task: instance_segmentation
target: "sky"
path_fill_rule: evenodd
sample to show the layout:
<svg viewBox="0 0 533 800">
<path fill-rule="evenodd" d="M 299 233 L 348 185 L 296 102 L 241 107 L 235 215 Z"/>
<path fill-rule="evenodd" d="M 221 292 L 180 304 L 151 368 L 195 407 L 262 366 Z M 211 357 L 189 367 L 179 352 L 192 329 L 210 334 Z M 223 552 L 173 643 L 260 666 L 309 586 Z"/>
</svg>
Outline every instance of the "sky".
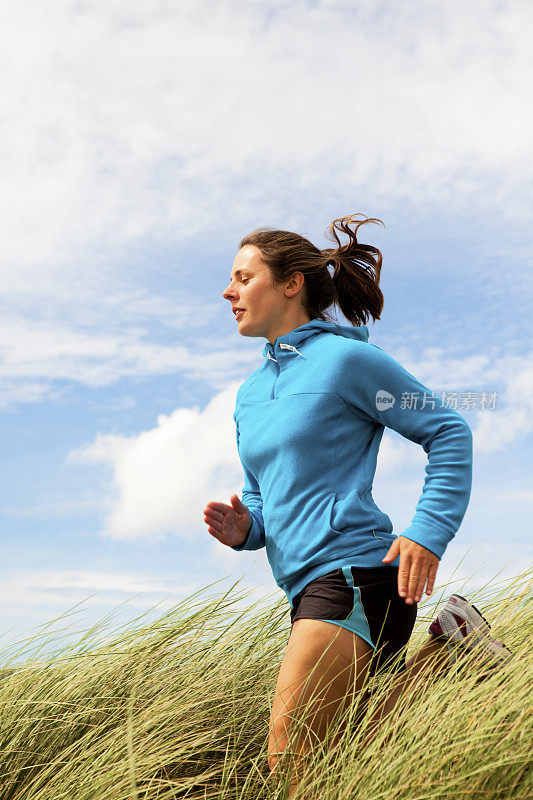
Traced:
<svg viewBox="0 0 533 800">
<path fill-rule="evenodd" d="M 532 287 L 532 111 L 527 99 L 532 77 L 532 10 L 527 0 L 461 2 L 348 0 L 144 1 L 5 0 L 0 11 L 0 156 L 3 181 L 0 274 L 0 430 L 2 449 L 0 647 L 21 654 L 19 644 L 45 629 L 66 637 L 112 613 L 126 621 L 166 610 L 199 590 L 206 597 L 238 581 L 258 598 L 285 597 L 273 580 L 265 551 L 235 552 L 213 539 L 202 518 L 208 500 L 226 501 L 244 486 L 232 418 L 237 388 L 262 362 L 265 339 L 240 336 L 225 291 L 241 237 L 262 225 L 300 232 L 321 248 L 333 246 L 324 233 L 333 219 L 360 211 L 385 223 L 361 228 L 359 239 L 382 249 L 383 318 L 369 325 L 370 338 L 434 391 L 458 392 L 458 409 L 474 433 L 474 474 L 471 498 L 463 523 L 442 558 L 436 580 L 472 597 L 485 583 L 516 575 L 533 562 L 531 452 L 533 428 Z M 374 483 L 373 498 L 391 518 L 397 535 L 410 524 L 423 486 L 427 457 L 420 447 L 385 428 Z M 486 408 L 479 405 L 483 391 L 493 399 Z M 339 324 L 348 324 L 338 309 L 331 308 Z"/>
</svg>

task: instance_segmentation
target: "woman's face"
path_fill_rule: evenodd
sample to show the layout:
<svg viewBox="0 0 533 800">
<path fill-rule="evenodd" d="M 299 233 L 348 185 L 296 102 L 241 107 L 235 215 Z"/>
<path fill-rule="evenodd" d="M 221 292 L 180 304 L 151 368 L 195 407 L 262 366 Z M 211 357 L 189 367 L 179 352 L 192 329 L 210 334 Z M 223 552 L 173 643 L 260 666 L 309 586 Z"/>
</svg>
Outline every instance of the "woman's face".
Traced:
<svg viewBox="0 0 533 800">
<path fill-rule="evenodd" d="M 271 274 L 267 266 L 261 259 L 261 251 L 253 245 L 246 245 L 239 250 L 233 262 L 233 273 L 230 277 L 230 283 L 223 293 L 223 297 L 231 302 L 232 307 L 241 308 L 245 311 L 236 317 L 239 333 L 246 336 L 270 338 L 280 327 L 286 314 L 288 301 L 284 294 L 283 288 L 273 286 Z"/>
</svg>

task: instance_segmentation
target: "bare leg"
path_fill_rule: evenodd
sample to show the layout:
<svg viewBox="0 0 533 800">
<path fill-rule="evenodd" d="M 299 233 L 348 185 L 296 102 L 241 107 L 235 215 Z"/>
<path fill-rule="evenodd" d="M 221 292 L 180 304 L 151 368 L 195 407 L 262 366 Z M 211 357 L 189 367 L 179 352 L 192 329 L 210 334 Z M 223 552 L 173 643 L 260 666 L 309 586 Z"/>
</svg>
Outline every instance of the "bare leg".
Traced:
<svg viewBox="0 0 533 800">
<path fill-rule="evenodd" d="M 289 798 L 294 795 L 300 782 L 305 776 L 314 743 L 323 741 L 334 716 L 341 715 L 351 706 L 353 699 L 361 690 L 373 650 L 363 639 L 350 631 L 330 623 L 319 620 L 299 619 L 294 624 L 280 670 L 274 696 L 269 728 L 268 759 L 271 775 L 276 775 L 281 759 L 288 765 L 292 781 L 289 791 Z"/>
</svg>

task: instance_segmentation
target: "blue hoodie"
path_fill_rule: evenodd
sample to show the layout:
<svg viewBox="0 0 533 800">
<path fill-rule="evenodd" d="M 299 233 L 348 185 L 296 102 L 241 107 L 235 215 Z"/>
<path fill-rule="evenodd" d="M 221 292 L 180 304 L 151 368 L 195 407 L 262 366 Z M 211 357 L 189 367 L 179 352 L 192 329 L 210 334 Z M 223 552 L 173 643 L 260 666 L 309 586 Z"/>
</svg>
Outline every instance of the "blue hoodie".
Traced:
<svg viewBox="0 0 533 800">
<path fill-rule="evenodd" d="M 472 481 L 473 439 L 470 427 L 460 413 L 449 407 L 378 346 L 368 342 L 368 327 L 339 326 L 315 318 L 263 347 L 264 363 L 239 386 L 234 414 L 238 451 L 245 477 L 242 500 L 251 514 L 251 525 L 244 543 L 233 550 L 254 550 L 265 547 L 276 584 L 285 591 L 291 606 L 293 598 L 310 581 L 342 566 L 379 567 L 396 536 L 390 518 L 373 502 L 372 489 L 379 448 L 385 425 L 423 447 L 428 456 L 424 486 L 410 525 L 401 535 L 416 542 L 440 558 L 463 520 L 469 501 Z M 399 556 L 390 564 L 399 566 Z"/>
</svg>

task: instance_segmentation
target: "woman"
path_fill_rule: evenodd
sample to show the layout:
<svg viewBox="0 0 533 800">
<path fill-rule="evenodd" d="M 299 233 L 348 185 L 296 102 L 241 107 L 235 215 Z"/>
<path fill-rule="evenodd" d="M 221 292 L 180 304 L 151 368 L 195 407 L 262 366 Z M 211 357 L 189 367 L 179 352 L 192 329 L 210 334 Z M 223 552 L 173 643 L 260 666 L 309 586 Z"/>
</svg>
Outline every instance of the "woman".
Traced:
<svg viewBox="0 0 533 800">
<path fill-rule="evenodd" d="M 203 511 L 209 533 L 234 550 L 265 548 L 276 582 L 286 592 L 291 608 L 291 633 L 278 677 L 269 726 L 268 763 L 274 774 L 282 756 L 293 756 L 291 797 L 313 738 L 322 740 L 334 715 L 342 712 L 362 688 L 366 676 L 385 669 L 399 673 L 393 691 L 371 721 L 370 731 L 375 730 L 416 676 L 437 674 L 459 650 L 477 646 L 499 664 L 510 652 L 490 638 L 487 621 L 464 598 L 453 594 L 430 628 L 431 637 L 407 663 L 404 656 L 423 592 L 432 593 L 440 558 L 461 524 L 470 498 L 472 471 L 472 432 L 462 416 L 447 406 L 389 355 L 368 340 L 367 318 L 379 319 L 385 301 L 379 286 L 382 256 L 377 248 L 357 242 L 360 225 L 381 220 L 349 216 L 334 221 L 328 230 L 338 247 L 321 251 L 300 234 L 261 227 L 241 240 L 224 298 L 231 302 L 241 336 L 265 337 L 264 362 L 238 389 L 234 415 L 238 450 L 245 476 L 242 502 L 233 494 L 230 506 L 212 500 Z M 423 491 L 410 526 L 399 536 L 393 535 L 391 519 L 376 506 L 371 493 L 379 446 L 385 425 L 422 446 L 429 457 Z M 342 327 L 329 321 L 325 311 L 335 302 L 351 325 Z M 306 725 L 297 732 L 290 716 L 304 708 Z M 336 230 L 345 232 L 350 240 L 342 246 Z"/>
</svg>

